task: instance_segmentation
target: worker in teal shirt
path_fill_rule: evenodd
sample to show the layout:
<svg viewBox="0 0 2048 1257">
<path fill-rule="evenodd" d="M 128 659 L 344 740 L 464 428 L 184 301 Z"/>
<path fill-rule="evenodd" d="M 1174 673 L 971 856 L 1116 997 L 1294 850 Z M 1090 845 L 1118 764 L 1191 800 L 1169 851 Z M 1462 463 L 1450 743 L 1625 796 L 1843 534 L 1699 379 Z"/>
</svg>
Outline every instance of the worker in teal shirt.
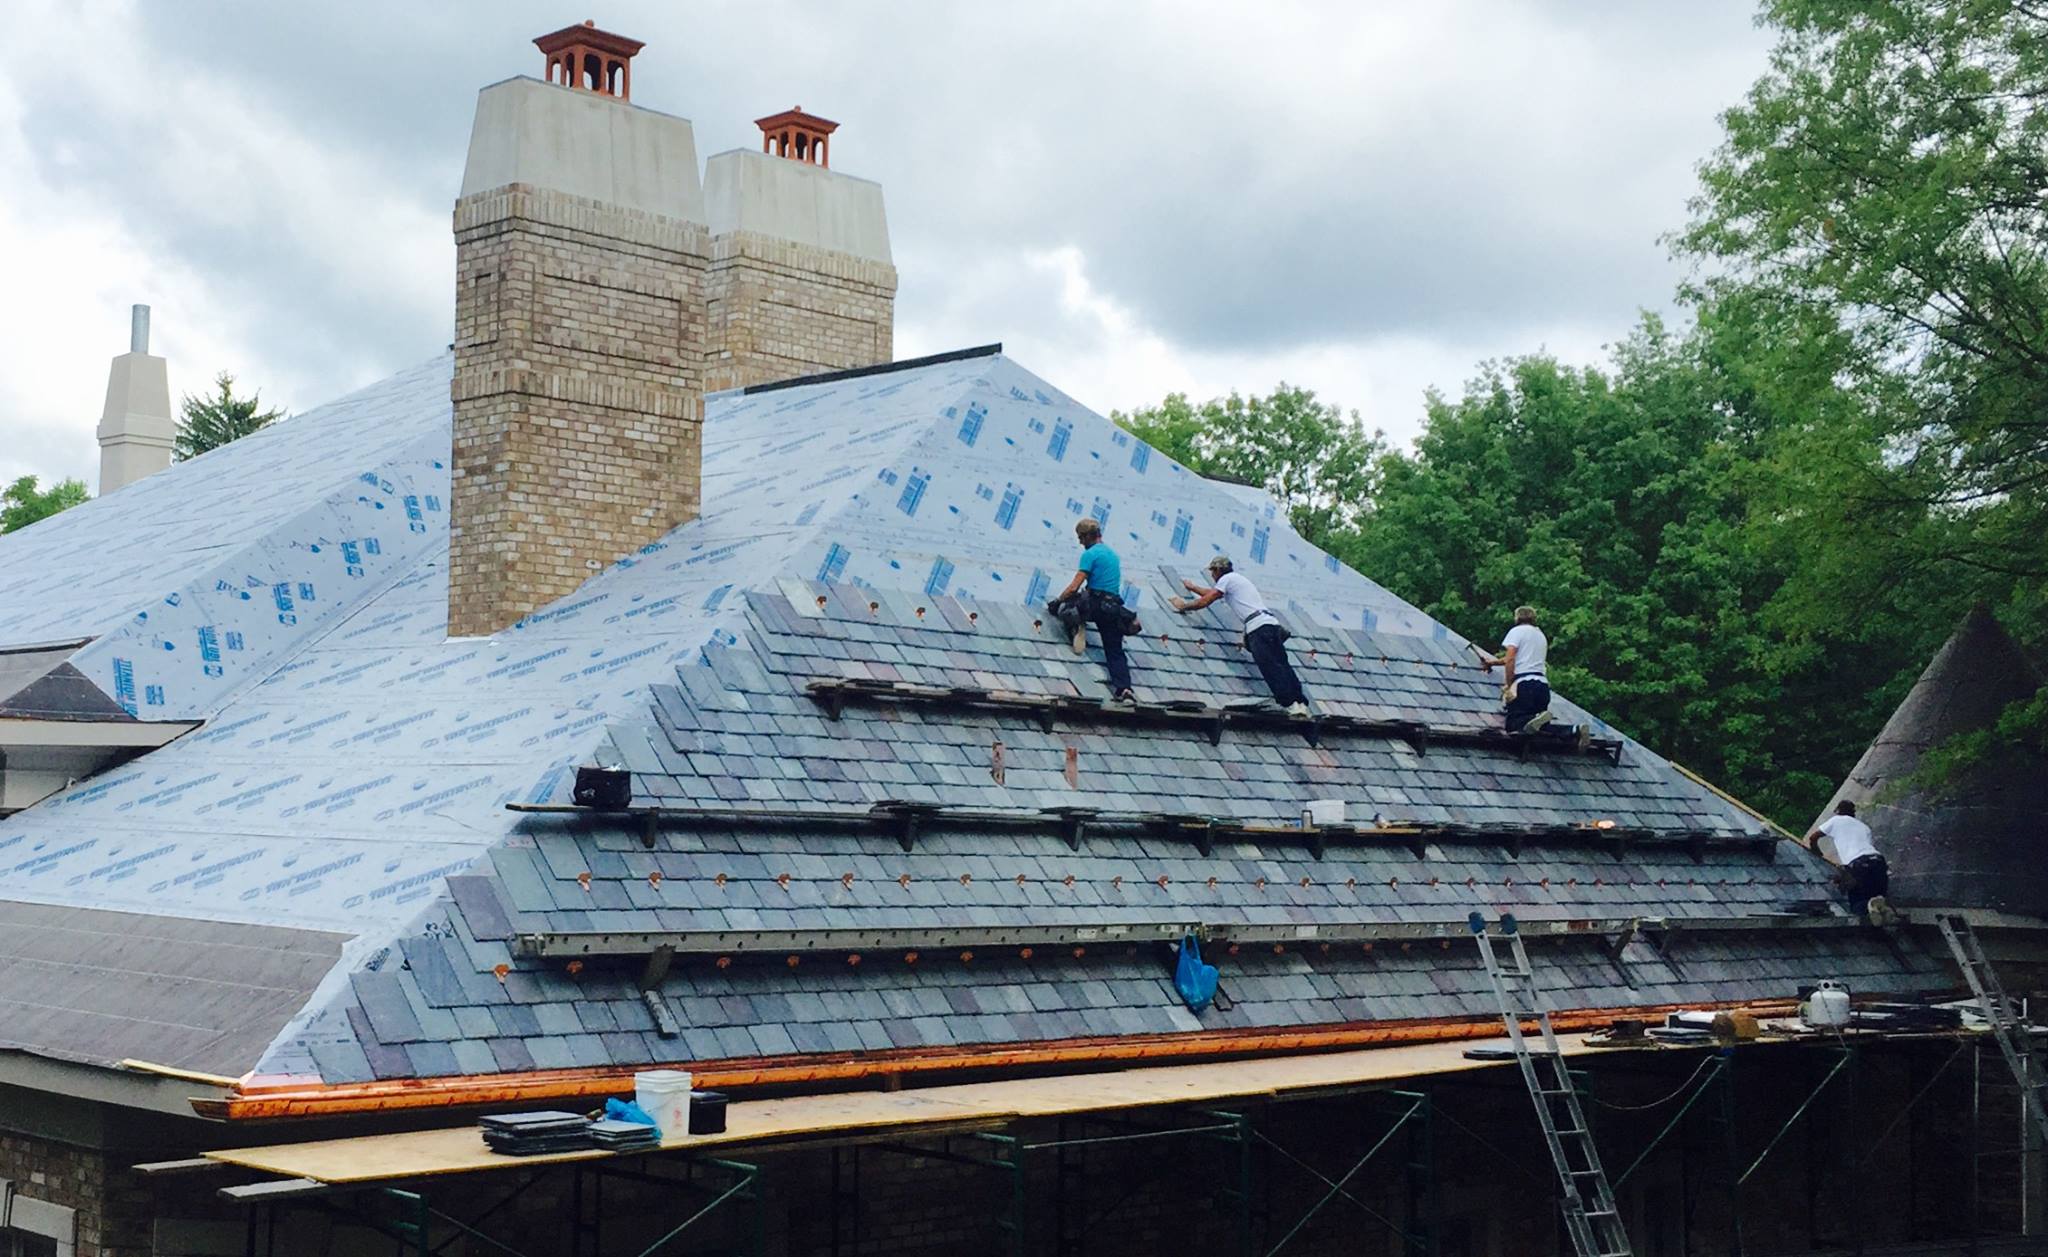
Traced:
<svg viewBox="0 0 2048 1257">
<path fill-rule="evenodd" d="M 1121 562 L 1115 552 L 1102 541 L 1101 525 L 1090 517 L 1076 523 L 1076 536 L 1083 549 L 1076 573 L 1064 591 L 1049 605 L 1049 610 L 1071 634 L 1074 653 L 1086 653 L 1086 623 L 1092 620 L 1100 633 L 1114 701 L 1129 704 L 1136 702 L 1123 643 L 1126 634 L 1140 628 L 1122 600 Z"/>
</svg>

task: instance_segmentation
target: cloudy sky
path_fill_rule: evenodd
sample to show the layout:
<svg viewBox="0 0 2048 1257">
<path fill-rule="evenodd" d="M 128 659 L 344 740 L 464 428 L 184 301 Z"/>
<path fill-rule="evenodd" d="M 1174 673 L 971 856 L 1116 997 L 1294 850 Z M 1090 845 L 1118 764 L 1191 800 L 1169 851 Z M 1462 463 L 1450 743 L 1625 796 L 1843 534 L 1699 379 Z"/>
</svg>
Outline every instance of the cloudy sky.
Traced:
<svg viewBox="0 0 2048 1257">
<path fill-rule="evenodd" d="M 896 346 L 901 357 L 1000 339 L 1018 359 L 1104 412 L 1184 391 L 1199 397 L 1304 383 L 1402 439 L 1415 434 L 1425 387 L 1455 391 L 1480 360 L 1539 349 L 1591 361 L 1646 308 L 1665 309 L 1678 270 L 1658 236 L 1682 222 L 1694 164 L 1717 140 L 1716 117 L 1761 71 L 1768 44 L 1747 0 L 1540 0 L 1204 4 L 1193 0 L 628 2 L 569 10 L 528 0 L 358 0 L 345 4 L 12 0 L 0 103 L 0 475 L 97 476 L 94 436 L 109 356 L 126 349 L 128 304 L 150 302 L 175 394 L 200 390 L 222 369 L 295 412 L 433 355 L 450 339 L 453 257 L 449 221 L 477 88 L 542 66 L 531 37 L 585 17 L 649 43 L 636 62 L 634 102 L 693 119 L 700 154 L 759 143 L 749 119 L 797 104 L 840 121 L 834 167 L 883 182 L 900 276 Z"/>
</svg>

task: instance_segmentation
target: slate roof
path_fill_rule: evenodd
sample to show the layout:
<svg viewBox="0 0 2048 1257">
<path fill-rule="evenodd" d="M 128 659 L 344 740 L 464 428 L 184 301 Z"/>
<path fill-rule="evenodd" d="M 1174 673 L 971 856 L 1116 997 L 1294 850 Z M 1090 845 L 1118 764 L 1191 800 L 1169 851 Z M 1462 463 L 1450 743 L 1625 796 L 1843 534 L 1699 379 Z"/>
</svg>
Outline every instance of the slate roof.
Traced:
<svg viewBox="0 0 2048 1257">
<path fill-rule="evenodd" d="M 462 935 L 454 942 L 407 941 L 404 968 L 357 976 L 347 1035 L 309 1038 L 310 1062 L 327 1081 L 605 1066 L 642 1061 L 737 1062 L 810 1053 L 838 1054 L 1230 1030 L 1288 1030 L 1328 1025 L 1496 1017 L 1494 999 L 1468 942 L 1287 947 L 1214 951 L 1227 1004 L 1193 1015 L 1175 995 L 1164 951 L 1142 947 L 1096 948 L 1077 958 L 1065 950 L 1039 949 L 1027 960 L 1014 950 L 962 960 L 955 953 L 869 953 L 858 967 L 833 957 L 809 957 L 792 969 L 780 956 L 743 958 L 721 969 L 708 955 L 680 962 L 658 989 L 678 1023 L 676 1037 L 662 1038 L 629 970 L 589 967 L 572 976 L 551 965 L 498 981 L 473 969 L 473 956 L 505 954 Z M 1597 937 L 1549 943 L 1539 950 L 1545 977 L 1571 992 L 1565 1006 L 1598 1008 L 1787 998 L 1820 975 L 1841 979 L 1860 994 L 1907 993 L 1949 985 L 1937 958 L 1911 942 L 1899 958 L 1859 936 L 1754 935 L 1693 938 L 1666 954 L 1647 941 L 1631 942 L 1618 966 Z"/>
<path fill-rule="evenodd" d="M 0 617 L 0 645 L 92 636 L 66 659 L 138 718 L 203 718 L 204 729 L 0 823 L 0 900 L 346 935 L 338 960 L 243 1069 L 329 1081 L 1481 1014 L 1474 957 L 1308 941 L 1359 921 L 1455 926 L 1473 908 L 1553 918 L 1801 912 L 1826 899 L 1826 868 L 1632 742 L 1620 759 L 1520 753 L 1484 732 L 1498 716 L 1493 688 L 1449 631 L 1299 539 L 1264 495 L 1201 480 L 998 354 L 706 400 L 704 516 L 598 574 L 579 591 L 490 639 L 446 639 L 447 358 L 0 541 L 0 586 L 48 596 L 46 608 Z M 1016 950 L 926 962 L 680 956 L 657 989 L 679 1032 L 663 1038 L 625 960 L 568 968 L 521 945 L 527 933 L 1075 925 L 1160 918 L 1288 928 L 1301 945 L 1220 956 L 1231 1006 L 1195 1017 L 1176 1003 L 1157 947 Z M 1796 980 L 1854 975 L 1866 990 L 1925 985 L 1926 957 L 1853 934 L 1756 931 L 1694 940 L 1669 956 L 1638 940 L 1622 969 L 1553 943 L 1569 1006 L 1788 995 Z M 1183 622 L 1159 602 L 1218 549 L 1231 552 L 1289 624 L 1310 697 L 1333 716 L 1436 730 L 1429 740 L 1358 728 L 1310 742 L 1298 728 L 1242 721 L 1217 740 L 1161 705 L 1257 699 L 1257 679 L 1218 610 Z M 1103 714 L 1100 655 L 1079 659 L 1040 622 L 1044 599 L 1071 571 L 1074 517 L 1103 518 L 1147 632 L 1130 646 L 1145 714 Z M 1228 834 L 1205 851 L 1136 822 L 1151 811 L 1283 824 L 1325 796 L 1419 836 L 1310 850 L 1290 835 Z M 637 820 L 508 812 L 566 802 L 574 767 L 603 760 L 631 768 L 637 799 L 679 810 L 643 848 Z M 1050 730 L 1017 712 L 885 696 L 829 712 L 808 687 L 835 678 L 1067 700 Z M 889 800 L 1000 814 L 935 816 L 907 851 L 863 810 Z M 1123 816 L 1072 848 L 1040 809 L 1080 806 Z M 1585 826 L 1603 820 L 1639 841 L 1625 849 Z M 68 586 L 47 569 L 106 561 Z"/>
</svg>

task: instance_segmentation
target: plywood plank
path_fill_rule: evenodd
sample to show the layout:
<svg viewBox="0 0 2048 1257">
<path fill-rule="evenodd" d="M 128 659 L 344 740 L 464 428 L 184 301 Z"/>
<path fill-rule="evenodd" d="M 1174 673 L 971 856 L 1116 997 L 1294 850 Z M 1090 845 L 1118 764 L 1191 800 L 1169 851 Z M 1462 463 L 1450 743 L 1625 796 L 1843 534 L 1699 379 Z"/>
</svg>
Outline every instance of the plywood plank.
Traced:
<svg viewBox="0 0 2048 1257">
<path fill-rule="evenodd" d="M 733 1152 L 744 1146 L 860 1131 L 915 1131 L 917 1127 L 1001 1122 L 1014 1119 L 1155 1106 L 1240 1100 L 1494 1067 L 1462 1056 L 1470 1043 L 1454 1042 L 1201 1064 L 1140 1068 L 1111 1072 L 887 1091 L 863 1091 L 738 1102 L 729 1106 L 726 1133 L 669 1140 L 663 1150 Z M 475 1126 L 207 1152 L 215 1160 L 281 1175 L 333 1184 L 411 1178 L 600 1159 L 621 1154 L 596 1149 L 529 1157 L 508 1157 L 487 1150 Z M 1589 1051 L 1581 1036 L 1562 1037 L 1567 1054 Z"/>
</svg>

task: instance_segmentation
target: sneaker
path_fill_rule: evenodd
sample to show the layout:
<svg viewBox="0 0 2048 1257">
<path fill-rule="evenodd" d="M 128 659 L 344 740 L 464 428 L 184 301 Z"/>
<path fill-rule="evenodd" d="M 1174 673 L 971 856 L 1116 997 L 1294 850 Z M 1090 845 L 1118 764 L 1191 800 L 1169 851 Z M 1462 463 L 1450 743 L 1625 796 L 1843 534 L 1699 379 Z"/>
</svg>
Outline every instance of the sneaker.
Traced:
<svg viewBox="0 0 2048 1257">
<path fill-rule="evenodd" d="M 1589 749 L 1592 741 L 1592 730 L 1590 724 L 1582 724 L 1577 727 L 1575 738 L 1577 750 L 1583 753 Z"/>
<path fill-rule="evenodd" d="M 1526 734 L 1534 734 L 1550 724 L 1553 718 L 1552 714 L 1547 710 L 1533 714 L 1521 731 Z"/>
<path fill-rule="evenodd" d="M 1899 922 L 1899 913 L 1890 906 L 1885 896 L 1880 895 L 1871 897 L 1867 904 L 1866 915 L 1870 924 L 1880 927 L 1891 927 Z"/>
<path fill-rule="evenodd" d="M 1071 644 L 1073 652 L 1077 654 L 1084 654 L 1086 650 L 1086 624 L 1075 627 L 1072 637 Z"/>
<path fill-rule="evenodd" d="M 1127 688 L 1119 691 L 1114 696 L 1113 701 L 1127 706 L 1133 706 L 1137 705 L 1137 699 L 1133 690 Z"/>
<path fill-rule="evenodd" d="M 1285 711 L 1290 717 L 1306 718 L 1311 715 L 1310 709 L 1305 702 L 1297 702 L 1286 706 Z"/>
</svg>

